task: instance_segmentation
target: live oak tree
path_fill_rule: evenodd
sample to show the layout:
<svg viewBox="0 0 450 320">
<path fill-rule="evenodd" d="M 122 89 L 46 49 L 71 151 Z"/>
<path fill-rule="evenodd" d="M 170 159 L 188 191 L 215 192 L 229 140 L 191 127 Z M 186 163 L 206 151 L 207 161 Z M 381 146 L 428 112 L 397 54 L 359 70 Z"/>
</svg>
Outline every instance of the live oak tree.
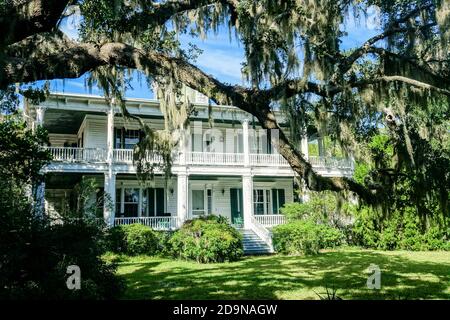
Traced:
<svg viewBox="0 0 450 320">
<path fill-rule="evenodd" d="M 114 98 L 123 106 L 123 113 L 128 116 L 121 96 L 133 69 L 137 69 L 152 83 L 157 83 L 167 130 L 160 134 L 145 126 L 146 137 L 139 150 L 157 150 L 170 162 L 170 150 L 174 143 L 172 133 L 185 125 L 192 108 L 189 102 L 176 99 L 181 83 L 210 97 L 217 104 L 234 105 L 250 114 L 266 129 L 280 129 L 278 150 L 311 190 L 353 191 L 368 203 L 380 203 L 389 192 L 389 186 L 398 174 L 419 175 L 423 181 L 432 179 L 423 168 L 427 160 L 417 161 L 417 145 L 437 143 L 448 147 L 450 80 L 450 56 L 449 52 L 450 18 L 449 2 L 438 0 L 271 0 L 251 1 L 223 0 L 175 1 L 115 0 L 3 0 L 0 4 L 0 90 L 11 91 L 14 85 L 61 78 L 77 78 L 88 72 L 91 84 L 100 84 L 108 100 Z M 323 177 L 315 172 L 296 146 L 295 139 L 307 134 L 306 128 L 314 126 L 322 135 L 331 135 L 346 151 L 364 160 L 364 141 L 383 127 L 394 145 L 395 167 L 380 168 L 364 182 L 342 177 Z M 231 35 L 242 44 L 246 55 L 242 70 L 247 85 L 228 85 L 209 75 L 195 65 L 197 50 L 182 50 L 176 36 L 182 34 L 205 37 L 222 26 L 228 26 Z M 346 31 L 346 22 L 351 18 L 365 20 L 369 8 L 378 8 L 378 34 L 370 38 L 360 46 L 344 50 L 342 44 Z M 78 40 L 67 38 L 58 28 L 62 20 L 78 12 L 81 17 Z M 441 168 L 434 175 L 444 178 L 422 193 L 438 193 L 444 208 L 448 198 L 448 168 Z M 289 127 L 294 129 L 289 139 L 273 111 L 279 109 L 286 115 Z M 427 114 L 429 108 L 434 108 L 434 119 Z M 444 150 L 443 158 L 448 160 L 448 148 Z"/>
</svg>

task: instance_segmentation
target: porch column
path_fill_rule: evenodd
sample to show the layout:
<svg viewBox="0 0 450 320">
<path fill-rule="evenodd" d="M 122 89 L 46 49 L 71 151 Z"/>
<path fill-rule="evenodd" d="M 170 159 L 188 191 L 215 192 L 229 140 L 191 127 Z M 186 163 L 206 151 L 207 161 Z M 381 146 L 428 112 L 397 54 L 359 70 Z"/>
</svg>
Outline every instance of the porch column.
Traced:
<svg viewBox="0 0 450 320">
<path fill-rule="evenodd" d="M 303 136 L 301 140 L 301 151 L 305 159 L 308 160 L 309 156 L 308 143 L 308 138 L 307 136 Z"/>
<path fill-rule="evenodd" d="M 179 226 L 180 226 L 187 220 L 188 212 L 188 175 L 185 173 L 180 173 L 177 177 L 177 214 Z"/>
<path fill-rule="evenodd" d="M 45 175 L 41 173 L 40 176 L 40 180 L 35 187 L 34 202 L 34 209 L 36 216 L 42 218 L 45 213 L 45 184 L 44 179 Z M 35 129 L 44 125 L 45 108 L 40 106 L 36 108 Z"/>
<path fill-rule="evenodd" d="M 35 204 L 34 202 L 36 216 L 40 217 L 41 218 L 44 216 L 45 212 L 45 187 L 44 176 L 42 176 L 42 181 L 37 184 L 35 192 Z"/>
<path fill-rule="evenodd" d="M 318 152 L 320 157 L 325 156 L 325 149 L 324 144 L 323 137 L 319 136 L 318 139 Z"/>
<path fill-rule="evenodd" d="M 251 218 L 253 214 L 253 182 L 251 174 L 246 174 L 242 176 L 242 183 L 243 205 L 244 227 L 244 229 L 249 229 L 251 225 Z"/>
<path fill-rule="evenodd" d="M 248 125 L 249 123 L 248 119 L 244 119 L 242 123 L 243 131 L 243 137 L 244 165 L 246 167 L 250 167 L 250 155 L 249 136 L 249 129 Z"/>
<path fill-rule="evenodd" d="M 104 219 L 107 226 L 112 227 L 114 224 L 115 213 L 116 191 L 116 173 L 112 172 L 112 170 L 108 170 L 105 174 L 104 189 L 105 194 L 104 209 Z"/>
<path fill-rule="evenodd" d="M 114 105 L 110 103 L 107 113 L 107 163 L 111 166 L 113 162 L 114 137 Z"/>
</svg>

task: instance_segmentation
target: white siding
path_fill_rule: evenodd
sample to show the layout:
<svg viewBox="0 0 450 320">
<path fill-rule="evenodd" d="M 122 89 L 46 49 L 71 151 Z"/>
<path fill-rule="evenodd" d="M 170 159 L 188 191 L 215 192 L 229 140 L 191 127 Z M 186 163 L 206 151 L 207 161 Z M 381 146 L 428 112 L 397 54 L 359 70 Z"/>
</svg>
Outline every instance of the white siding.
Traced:
<svg viewBox="0 0 450 320">
<path fill-rule="evenodd" d="M 107 133 L 106 116 L 104 120 L 100 120 L 89 119 L 86 123 L 86 127 L 84 132 L 85 144 L 85 148 L 106 148 L 107 144 Z"/>
</svg>

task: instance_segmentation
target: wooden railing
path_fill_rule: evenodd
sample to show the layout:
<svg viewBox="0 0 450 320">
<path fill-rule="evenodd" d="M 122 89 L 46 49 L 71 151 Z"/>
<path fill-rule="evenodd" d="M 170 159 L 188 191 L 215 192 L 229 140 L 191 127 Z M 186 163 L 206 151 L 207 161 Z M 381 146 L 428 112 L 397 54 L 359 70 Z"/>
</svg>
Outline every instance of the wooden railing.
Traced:
<svg viewBox="0 0 450 320">
<path fill-rule="evenodd" d="M 188 152 L 186 155 L 186 161 L 188 164 L 203 165 L 243 165 L 244 161 L 244 154 L 240 153 L 224 153 L 202 152 Z"/>
<path fill-rule="evenodd" d="M 250 164 L 254 166 L 289 166 L 288 162 L 280 155 L 278 154 L 250 154 Z"/>
<path fill-rule="evenodd" d="M 286 218 L 284 215 L 278 214 L 274 214 L 272 215 L 254 215 L 255 220 L 259 222 L 262 225 L 266 227 L 271 227 L 283 224 L 287 223 L 286 222 Z"/>
<path fill-rule="evenodd" d="M 133 163 L 134 152 L 133 149 L 114 149 L 113 152 L 113 156 L 114 162 L 119 163 Z M 162 156 L 156 154 L 152 154 L 148 151 L 145 159 L 147 162 L 156 163 L 161 163 L 164 161 L 163 160 Z"/>
<path fill-rule="evenodd" d="M 256 220 L 255 216 L 251 216 L 251 221 L 250 226 L 251 230 L 257 234 L 269 247 L 270 248 L 270 252 L 274 252 L 272 240 L 272 233 L 264 226 Z"/>
<path fill-rule="evenodd" d="M 99 148 L 58 147 L 45 147 L 52 154 L 53 161 L 72 162 L 106 162 L 107 154 L 107 150 Z M 206 166 L 210 165 L 227 166 L 242 166 L 244 163 L 244 153 L 224 153 L 202 152 L 186 152 L 186 163 L 190 165 L 195 165 Z M 353 164 L 351 160 L 346 158 L 309 156 L 308 160 L 314 168 L 343 169 L 353 169 Z M 271 167 L 289 167 L 288 163 L 280 154 L 249 154 L 250 166 Z M 133 162 L 133 149 L 113 149 L 113 158 L 114 162 L 132 164 Z M 163 160 L 161 156 L 149 152 L 145 160 L 153 163 L 162 163 Z M 173 163 L 177 163 L 178 159 L 174 153 Z"/>
<path fill-rule="evenodd" d="M 125 163 L 132 163 L 133 161 L 133 149 L 114 149 L 113 152 L 113 156 L 114 162 Z"/>
<path fill-rule="evenodd" d="M 98 148 L 89 148 L 67 147 L 46 147 L 45 149 L 49 151 L 52 157 L 53 161 L 74 162 L 105 162 L 106 156 L 106 150 Z"/>
<path fill-rule="evenodd" d="M 352 162 L 349 158 L 328 157 L 310 156 L 309 155 L 308 160 L 311 164 L 313 167 L 330 168 L 347 169 L 351 169 L 352 167 Z"/>
<path fill-rule="evenodd" d="M 179 226 L 177 217 L 123 217 L 119 218 L 114 218 L 114 226 L 121 225 L 125 225 L 137 223 L 142 224 L 151 228 L 155 230 L 174 230 Z"/>
</svg>

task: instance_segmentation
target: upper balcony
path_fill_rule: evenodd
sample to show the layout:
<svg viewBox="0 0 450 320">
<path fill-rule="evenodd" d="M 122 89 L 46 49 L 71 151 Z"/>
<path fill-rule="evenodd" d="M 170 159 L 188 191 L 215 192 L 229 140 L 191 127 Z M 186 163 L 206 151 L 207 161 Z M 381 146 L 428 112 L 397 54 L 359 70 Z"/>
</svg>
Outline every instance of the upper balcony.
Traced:
<svg viewBox="0 0 450 320">
<path fill-rule="evenodd" d="M 136 167 L 133 163 L 133 147 L 144 137 L 139 122 L 123 118 L 117 106 L 107 104 L 102 97 L 98 97 L 56 94 L 51 96 L 41 105 L 37 106 L 26 104 L 25 111 L 33 126 L 40 125 L 49 131 L 49 150 L 54 160 L 43 170 L 58 172 L 103 172 L 113 165 L 115 173 L 136 173 Z M 214 126 L 209 125 L 208 109 L 206 104 L 197 104 L 195 117 L 191 119 L 189 126 L 180 137 L 178 150 L 174 150 L 172 172 L 176 174 L 181 173 L 205 175 L 240 175 L 251 169 L 253 175 L 267 176 L 293 176 L 294 174 L 286 160 L 276 150 L 279 133 L 275 130 L 264 130 L 248 118 L 248 114 L 234 107 L 224 106 L 215 106 L 211 115 L 215 122 Z M 353 172 L 353 165 L 351 159 L 328 156 L 344 154 L 329 150 L 320 137 L 311 136 L 302 138 L 297 147 L 318 173 L 325 176 L 350 176 Z M 140 117 L 142 121 L 157 131 L 164 130 L 164 120 L 157 101 L 134 99 L 126 102 L 129 112 Z M 150 163 L 161 164 L 161 157 L 149 154 L 146 160 Z M 283 123 L 282 114 L 277 114 L 279 121 Z"/>
<path fill-rule="evenodd" d="M 244 167 L 246 162 L 244 153 L 226 153 L 204 152 L 186 152 L 184 159 L 178 154 L 173 154 L 173 166 L 203 167 L 214 167 L 235 168 Z M 51 154 L 54 163 L 65 164 L 78 164 L 105 165 L 108 161 L 108 154 L 107 149 L 95 148 L 61 147 L 45 147 Z M 332 171 L 339 172 L 343 175 L 350 174 L 353 170 L 353 164 L 351 160 L 346 158 L 329 157 L 309 156 L 308 160 L 316 171 L 323 173 Z M 288 162 L 279 154 L 249 154 L 249 166 L 253 168 L 273 168 L 290 169 Z M 133 149 L 114 149 L 111 162 L 116 165 L 133 166 Z M 161 156 L 149 154 L 146 160 L 150 163 L 161 164 L 163 160 Z"/>
</svg>

